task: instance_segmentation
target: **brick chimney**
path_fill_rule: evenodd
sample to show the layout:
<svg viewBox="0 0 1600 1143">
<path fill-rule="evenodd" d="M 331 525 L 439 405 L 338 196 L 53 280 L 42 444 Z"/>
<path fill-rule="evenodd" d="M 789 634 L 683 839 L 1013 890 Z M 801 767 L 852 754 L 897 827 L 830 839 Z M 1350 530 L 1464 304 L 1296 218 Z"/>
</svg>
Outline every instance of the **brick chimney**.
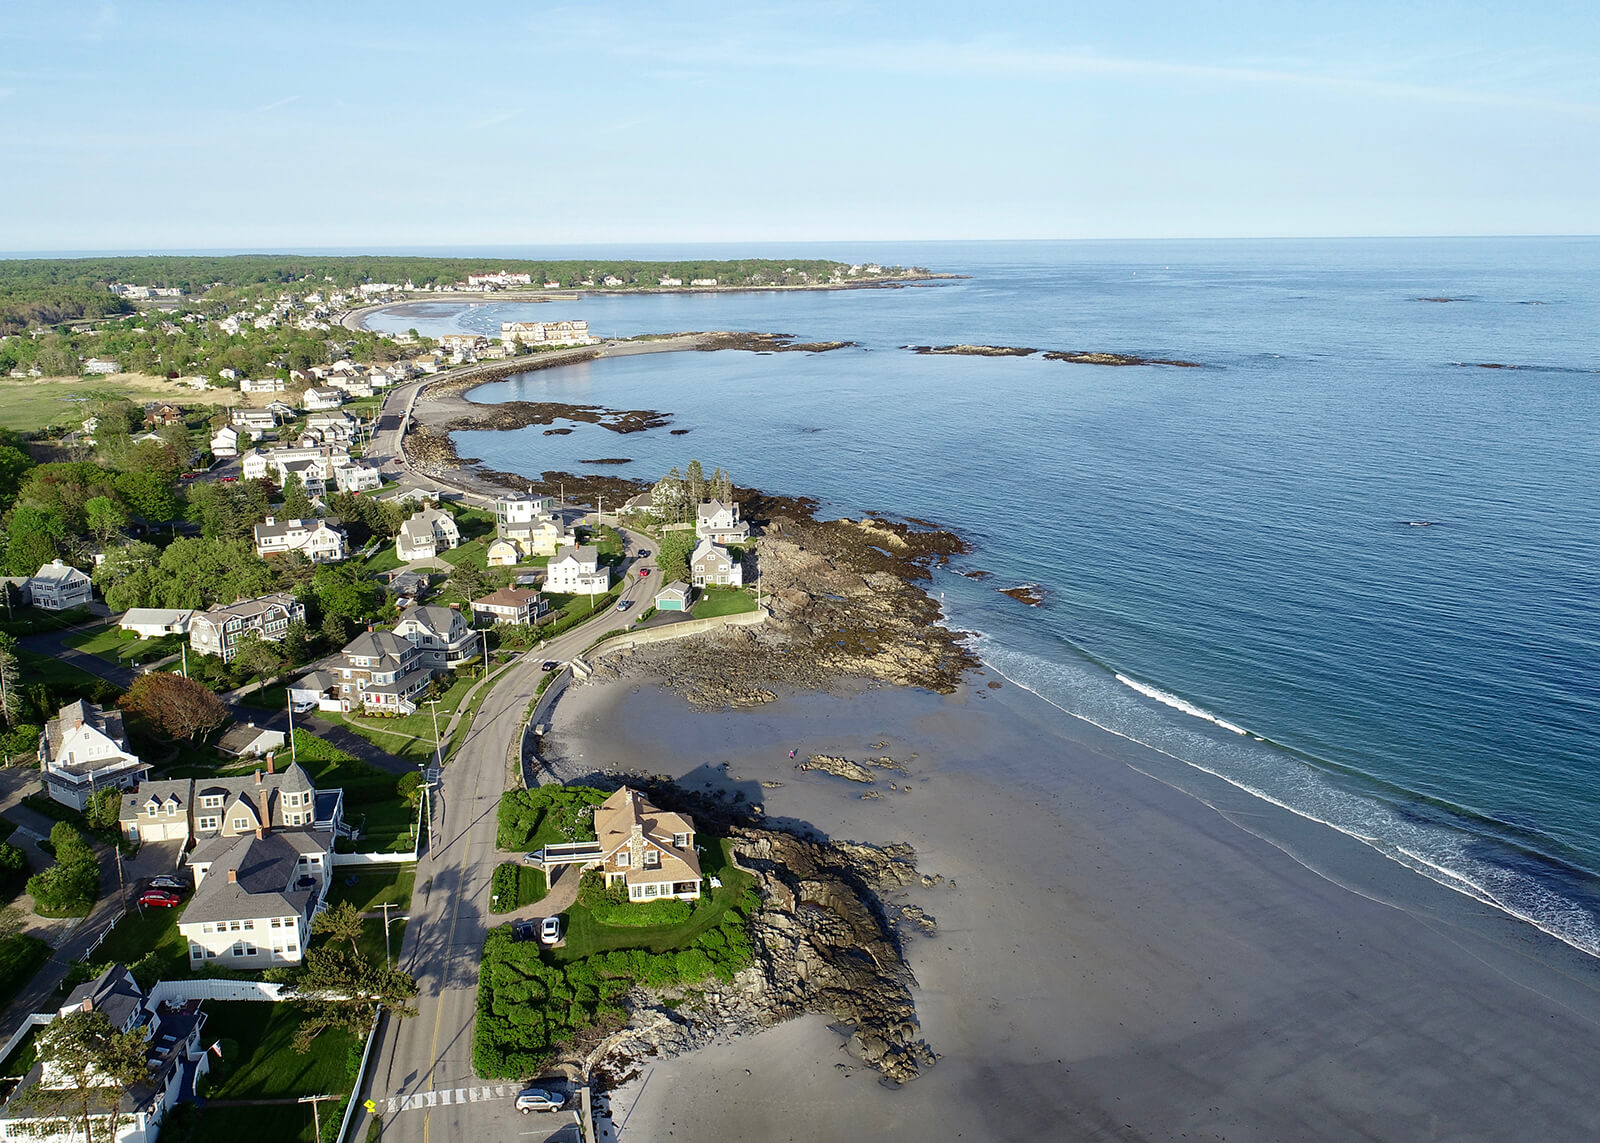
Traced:
<svg viewBox="0 0 1600 1143">
<path fill-rule="evenodd" d="M 237 884 L 238 878 L 238 872 L 236 868 L 234 869 L 229 869 L 227 873 L 227 882 L 230 884 Z"/>
<path fill-rule="evenodd" d="M 262 840 L 265 835 L 265 827 L 258 826 L 255 831 L 255 836 L 257 840 Z"/>
<path fill-rule="evenodd" d="M 630 864 L 632 869 L 642 869 L 644 865 L 644 837 L 642 823 L 635 822 L 633 826 L 630 841 Z"/>
<path fill-rule="evenodd" d="M 85 997 L 80 1004 L 80 1011 L 87 1013 L 94 1010 L 93 1000 L 92 997 Z"/>
<path fill-rule="evenodd" d="M 262 786 L 263 776 L 262 770 L 258 769 L 254 771 L 255 785 L 258 787 Z"/>
<path fill-rule="evenodd" d="M 269 751 L 266 755 L 265 759 L 266 763 L 266 771 L 269 776 L 275 774 L 275 766 L 274 753 Z"/>
</svg>

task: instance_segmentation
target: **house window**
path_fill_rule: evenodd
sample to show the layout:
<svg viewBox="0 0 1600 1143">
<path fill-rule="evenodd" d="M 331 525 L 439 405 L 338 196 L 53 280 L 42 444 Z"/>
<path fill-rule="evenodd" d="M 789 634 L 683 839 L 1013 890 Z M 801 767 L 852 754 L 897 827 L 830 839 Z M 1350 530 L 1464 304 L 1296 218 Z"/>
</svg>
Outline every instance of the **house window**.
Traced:
<svg viewBox="0 0 1600 1143">
<path fill-rule="evenodd" d="M 216 815 L 197 818 L 197 827 L 201 830 L 215 830 L 219 828 L 220 820 Z"/>
<path fill-rule="evenodd" d="M 647 867 L 658 867 L 660 863 L 660 856 L 658 850 L 650 849 L 645 852 L 644 859 L 644 865 Z"/>
<path fill-rule="evenodd" d="M 220 808 L 224 799 L 222 796 L 214 795 L 202 797 L 202 806 L 209 809 Z"/>
<path fill-rule="evenodd" d="M 154 819 L 157 815 L 157 808 L 154 804 L 147 807 L 147 817 Z"/>
<path fill-rule="evenodd" d="M 649 898 L 658 896 L 658 886 L 655 883 L 644 885 L 644 897 Z"/>
<path fill-rule="evenodd" d="M 176 815 L 178 808 L 177 803 L 167 803 L 166 810 L 167 815 L 172 816 Z"/>
<path fill-rule="evenodd" d="M 272 918 L 270 922 L 270 928 L 282 928 L 282 918 Z"/>
<path fill-rule="evenodd" d="M 245 831 L 250 828 L 248 819 L 244 817 L 235 817 L 232 822 L 232 827 L 237 831 Z"/>
<path fill-rule="evenodd" d="M 255 922 L 252 920 L 246 920 L 243 924 L 243 929 L 246 931 L 253 931 L 255 927 Z"/>
<path fill-rule="evenodd" d="M 642 895 L 642 890 L 640 886 L 635 885 L 630 887 L 630 896 L 633 898 L 640 898 Z"/>
<path fill-rule="evenodd" d="M 201 946 L 192 944 L 190 951 L 191 958 L 194 960 L 203 960 L 206 954 L 206 950 Z"/>
<path fill-rule="evenodd" d="M 212 923 L 206 923 L 202 924 L 202 933 L 212 933 L 214 930 Z"/>
<path fill-rule="evenodd" d="M 241 931 L 242 927 L 241 922 L 237 920 L 229 922 L 229 931 L 235 931 L 233 932 Z"/>
<path fill-rule="evenodd" d="M 689 844 L 689 835 L 686 833 L 674 833 L 673 840 L 674 847 L 681 849 L 686 849 Z"/>
</svg>

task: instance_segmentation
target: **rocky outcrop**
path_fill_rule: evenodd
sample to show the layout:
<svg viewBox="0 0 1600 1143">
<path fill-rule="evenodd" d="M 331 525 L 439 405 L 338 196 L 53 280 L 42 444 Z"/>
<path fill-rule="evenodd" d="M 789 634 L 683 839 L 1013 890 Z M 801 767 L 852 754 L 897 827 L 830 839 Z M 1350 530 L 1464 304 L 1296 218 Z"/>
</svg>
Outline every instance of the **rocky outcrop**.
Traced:
<svg viewBox="0 0 1600 1143">
<path fill-rule="evenodd" d="M 975 661 L 958 634 L 941 626 L 939 606 L 919 585 L 931 566 L 967 549 L 959 538 L 948 532 L 915 529 L 908 524 L 880 519 L 817 521 L 803 508 L 792 505 L 789 512 L 767 518 L 756 556 L 772 618 L 759 627 L 735 628 L 599 659 L 595 676 L 598 680 L 643 670 L 655 674 L 698 707 L 747 706 L 776 697 L 773 686 L 826 690 L 845 677 L 951 692 Z"/>
<path fill-rule="evenodd" d="M 937 1058 L 921 1035 L 911 991 L 915 981 L 901 954 L 899 938 L 881 898 L 913 883 L 932 884 L 935 879 L 918 876 L 910 846 L 873 847 L 851 843 L 810 841 L 767 829 L 733 829 L 736 862 L 755 876 L 764 902 L 750 919 L 755 961 L 728 983 L 699 984 L 697 995 L 635 993 L 629 1023 L 591 1062 L 608 1087 L 628 1079 L 648 1058 L 676 1055 L 715 1041 L 753 1032 L 807 1012 L 823 1013 L 837 1024 L 857 1058 L 896 1085 L 914 1079 Z M 893 914 L 918 934 L 936 931 L 936 920 L 916 905 L 896 905 Z"/>
</svg>

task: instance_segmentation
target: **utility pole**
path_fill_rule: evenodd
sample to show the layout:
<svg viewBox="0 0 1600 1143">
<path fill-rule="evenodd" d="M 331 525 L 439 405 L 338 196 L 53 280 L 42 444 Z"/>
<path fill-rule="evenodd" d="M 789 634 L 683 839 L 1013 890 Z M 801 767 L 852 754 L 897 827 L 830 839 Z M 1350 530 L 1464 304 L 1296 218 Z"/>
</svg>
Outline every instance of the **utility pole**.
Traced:
<svg viewBox="0 0 1600 1143">
<path fill-rule="evenodd" d="M 318 1111 L 318 1102 L 340 1098 L 332 1094 L 320 1094 L 316 1095 L 299 1097 L 298 1103 L 308 1103 L 312 1105 L 316 1138 L 320 1140 L 320 1117 Z"/>
<path fill-rule="evenodd" d="M 182 655 L 183 675 L 186 679 L 188 678 L 187 669 L 187 658 L 186 654 L 187 644 L 185 643 L 179 645 Z"/>
<path fill-rule="evenodd" d="M 297 754 L 294 742 L 293 713 L 293 702 L 288 697 L 286 688 L 286 704 L 288 723 L 288 737 L 291 748 L 291 760 L 292 764 L 297 763 Z"/>
<path fill-rule="evenodd" d="M 384 902 L 375 907 L 384 909 L 384 924 L 386 955 L 386 967 L 391 967 L 392 962 L 389 929 L 390 920 L 389 909 L 399 909 L 401 905 L 394 902 Z"/>
<path fill-rule="evenodd" d="M 442 748 L 437 721 L 437 711 L 438 699 L 427 700 L 432 715 L 435 738 L 436 764 L 442 769 Z"/>
<path fill-rule="evenodd" d="M 480 639 L 484 663 L 484 678 L 486 681 L 489 676 L 489 664 L 487 646 L 487 629 L 480 629 Z"/>
</svg>

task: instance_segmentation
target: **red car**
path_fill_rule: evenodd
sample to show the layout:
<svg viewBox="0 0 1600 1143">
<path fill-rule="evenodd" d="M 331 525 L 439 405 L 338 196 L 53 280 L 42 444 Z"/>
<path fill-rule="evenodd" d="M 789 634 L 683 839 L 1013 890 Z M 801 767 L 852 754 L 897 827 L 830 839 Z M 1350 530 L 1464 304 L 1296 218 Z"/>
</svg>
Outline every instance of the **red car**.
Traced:
<svg viewBox="0 0 1600 1143">
<path fill-rule="evenodd" d="M 650 569 L 646 568 L 640 570 L 639 574 L 640 578 L 647 577 L 650 573 Z"/>
<path fill-rule="evenodd" d="M 164 890 L 151 889 L 145 892 L 138 899 L 139 905 L 146 906 L 167 908 L 178 907 L 181 903 L 181 898 L 175 893 Z"/>
</svg>

